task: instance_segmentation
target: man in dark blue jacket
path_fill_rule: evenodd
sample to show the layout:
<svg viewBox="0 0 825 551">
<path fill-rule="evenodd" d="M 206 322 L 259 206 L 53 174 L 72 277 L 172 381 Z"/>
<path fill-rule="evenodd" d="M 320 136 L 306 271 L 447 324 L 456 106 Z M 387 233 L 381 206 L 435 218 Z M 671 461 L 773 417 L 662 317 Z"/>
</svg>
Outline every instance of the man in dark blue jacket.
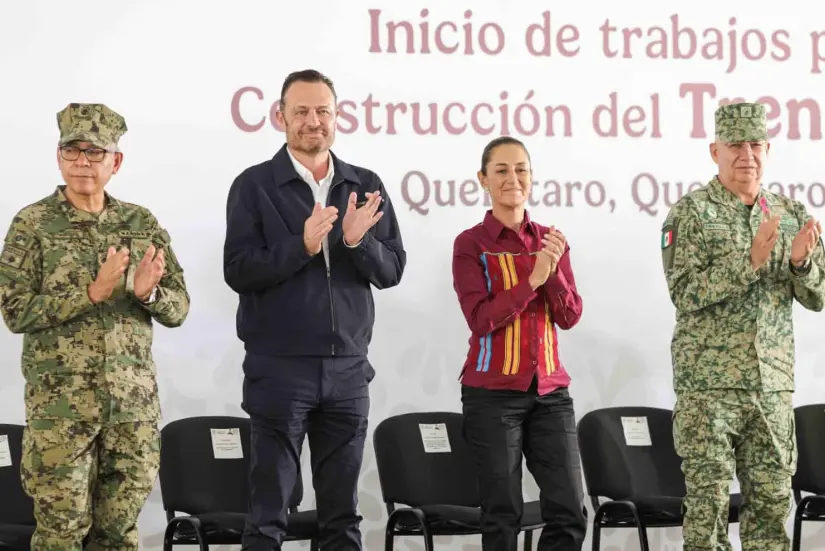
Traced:
<svg viewBox="0 0 825 551">
<path fill-rule="evenodd" d="M 298 471 L 303 438 L 308 434 L 317 507 L 321 549 L 362 550 L 357 488 L 366 436 L 369 401 L 368 385 L 375 373 L 366 358 L 375 316 L 371 285 L 381 290 L 399 284 L 407 260 L 393 206 L 379 177 L 373 171 L 343 162 L 330 151 L 336 133 L 337 99 L 332 82 L 318 71 L 308 70 L 289 74 L 282 89 L 278 121 L 285 129 L 287 143 L 269 160 L 244 170 L 232 184 L 227 201 L 227 231 L 224 250 L 224 274 L 227 284 L 241 296 L 237 316 L 237 334 L 245 344 L 243 407 L 252 420 L 251 459 L 251 502 L 243 544 L 243 550 L 279 550 L 284 537 L 288 505 Z"/>
</svg>

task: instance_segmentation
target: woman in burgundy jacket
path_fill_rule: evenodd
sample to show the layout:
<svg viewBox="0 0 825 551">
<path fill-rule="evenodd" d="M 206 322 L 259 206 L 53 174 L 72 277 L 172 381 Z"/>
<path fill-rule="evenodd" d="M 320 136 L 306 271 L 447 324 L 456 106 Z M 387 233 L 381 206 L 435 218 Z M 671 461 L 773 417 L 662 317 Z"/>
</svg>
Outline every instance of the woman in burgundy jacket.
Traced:
<svg viewBox="0 0 825 551">
<path fill-rule="evenodd" d="M 464 433 L 475 459 L 482 501 L 482 547 L 484 551 L 515 551 L 523 507 L 521 454 L 541 491 L 540 506 L 546 524 L 538 543 L 539 551 L 580 551 L 586 532 L 586 523 L 573 401 L 567 390 L 571 380 L 558 355 L 557 328 L 568 330 L 580 320 L 582 308 L 570 261 L 570 249 L 563 234 L 554 227 L 549 228 L 531 220 L 525 207 L 531 191 L 532 177 L 530 157 L 524 145 L 514 138 L 502 137 L 491 141 L 484 150 L 478 178 L 491 199 L 492 207 L 481 222 L 458 235 L 454 242 L 453 265 L 454 288 L 472 334 L 467 358 L 462 370 L 462 401 L 465 420 Z"/>
</svg>

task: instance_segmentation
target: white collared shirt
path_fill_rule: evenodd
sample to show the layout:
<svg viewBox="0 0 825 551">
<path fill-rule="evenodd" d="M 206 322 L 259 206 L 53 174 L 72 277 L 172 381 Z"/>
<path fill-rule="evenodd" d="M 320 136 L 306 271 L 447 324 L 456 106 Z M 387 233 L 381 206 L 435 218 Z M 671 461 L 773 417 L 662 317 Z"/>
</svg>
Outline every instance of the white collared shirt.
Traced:
<svg viewBox="0 0 825 551">
<path fill-rule="evenodd" d="M 329 158 L 327 175 L 319 182 L 317 182 L 311 172 L 296 159 L 287 146 L 287 151 L 295 169 L 298 174 L 310 187 L 314 197 L 314 202 L 320 203 L 323 208 L 327 206 L 330 187 L 334 176 L 334 167 L 331 156 Z M 329 247 L 328 236 L 325 236 L 322 244 L 323 252 L 327 268 L 329 268 Z"/>
</svg>

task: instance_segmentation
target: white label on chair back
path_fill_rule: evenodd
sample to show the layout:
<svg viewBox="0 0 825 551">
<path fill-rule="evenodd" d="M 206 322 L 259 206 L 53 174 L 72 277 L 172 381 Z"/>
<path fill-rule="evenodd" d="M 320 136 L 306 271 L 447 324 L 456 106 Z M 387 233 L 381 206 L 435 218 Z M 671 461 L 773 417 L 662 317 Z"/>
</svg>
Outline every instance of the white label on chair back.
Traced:
<svg viewBox="0 0 825 551">
<path fill-rule="evenodd" d="M 10 448 L 9 449 L 8 436 L 6 435 L 0 435 L 0 467 L 7 467 L 12 466 Z"/>
<path fill-rule="evenodd" d="M 440 424 L 419 424 L 419 428 L 421 433 L 424 449 L 426 453 L 450 453 L 451 449 L 446 425 L 442 423 Z"/>
<path fill-rule="evenodd" d="M 625 440 L 627 446 L 652 446 L 651 437 L 646 417 L 622 417 L 621 420 L 623 425 Z"/>
<path fill-rule="evenodd" d="M 242 446 L 240 436 L 240 429 L 236 428 L 230 428 L 228 429 L 211 429 L 211 434 L 214 456 L 215 459 L 239 459 L 243 458 Z"/>
</svg>

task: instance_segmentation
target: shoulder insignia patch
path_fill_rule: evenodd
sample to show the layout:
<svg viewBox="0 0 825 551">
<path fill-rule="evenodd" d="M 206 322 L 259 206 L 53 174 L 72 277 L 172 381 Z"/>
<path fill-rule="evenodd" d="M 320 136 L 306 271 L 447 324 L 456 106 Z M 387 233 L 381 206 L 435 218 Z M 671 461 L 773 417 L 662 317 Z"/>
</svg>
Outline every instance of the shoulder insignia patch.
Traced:
<svg viewBox="0 0 825 551">
<path fill-rule="evenodd" d="M 35 238 L 33 235 L 19 231 L 13 231 L 6 237 L 6 243 L 29 251 L 33 246 L 35 242 Z"/>
<path fill-rule="evenodd" d="M 665 225 L 662 229 L 661 244 L 663 265 L 666 271 L 672 267 L 675 249 L 674 246 L 677 236 L 676 225 L 675 220 Z"/>
<path fill-rule="evenodd" d="M 673 244 L 673 238 L 674 232 L 672 227 L 665 227 L 662 232 L 661 245 L 662 249 L 665 249 L 669 247 Z"/>
</svg>

